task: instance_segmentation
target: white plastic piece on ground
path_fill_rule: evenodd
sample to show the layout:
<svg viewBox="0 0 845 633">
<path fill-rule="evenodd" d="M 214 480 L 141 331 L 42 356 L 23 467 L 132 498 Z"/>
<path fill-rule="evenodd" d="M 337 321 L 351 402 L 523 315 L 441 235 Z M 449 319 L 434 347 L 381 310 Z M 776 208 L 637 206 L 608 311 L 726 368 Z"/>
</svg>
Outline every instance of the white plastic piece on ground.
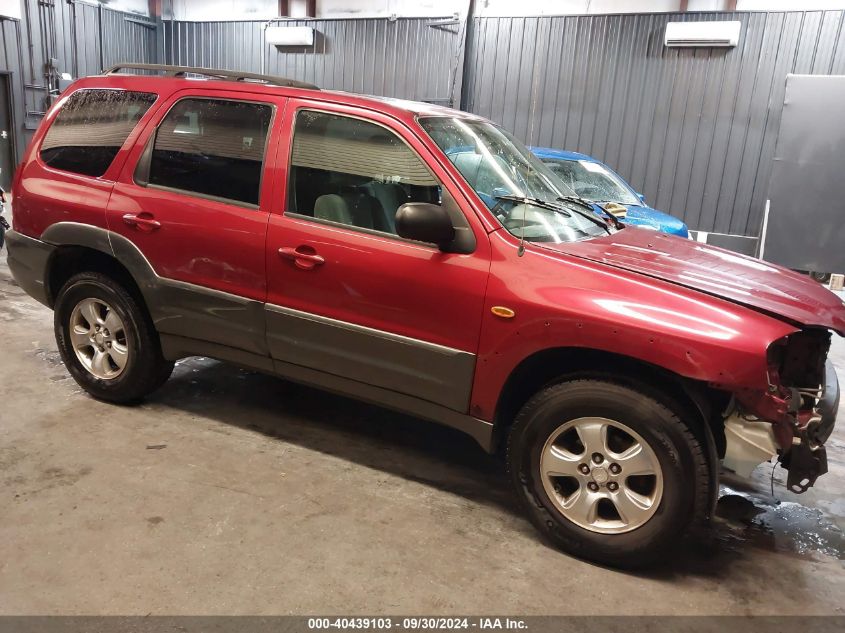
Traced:
<svg viewBox="0 0 845 633">
<path fill-rule="evenodd" d="M 754 469 L 760 464 L 769 460 L 777 454 L 777 448 L 771 423 L 761 421 L 748 421 L 734 413 L 725 420 L 726 451 L 723 466 L 733 471 L 740 476 L 749 477 Z"/>
</svg>

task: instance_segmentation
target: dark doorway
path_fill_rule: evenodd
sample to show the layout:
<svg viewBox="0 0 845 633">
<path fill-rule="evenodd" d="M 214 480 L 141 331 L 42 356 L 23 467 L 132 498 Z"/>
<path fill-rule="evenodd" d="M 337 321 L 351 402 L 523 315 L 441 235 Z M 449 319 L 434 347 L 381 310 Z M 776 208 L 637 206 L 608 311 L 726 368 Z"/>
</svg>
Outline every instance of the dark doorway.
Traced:
<svg viewBox="0 0 845 633">
<path fill-rule="evenodd" d="M 9 83 L 9 75 L 0 73 L 0 185 L 7 192 L 10 188 L 15 164 L 13 134 L 11 119 L 11 107 Z"/>
</svg>

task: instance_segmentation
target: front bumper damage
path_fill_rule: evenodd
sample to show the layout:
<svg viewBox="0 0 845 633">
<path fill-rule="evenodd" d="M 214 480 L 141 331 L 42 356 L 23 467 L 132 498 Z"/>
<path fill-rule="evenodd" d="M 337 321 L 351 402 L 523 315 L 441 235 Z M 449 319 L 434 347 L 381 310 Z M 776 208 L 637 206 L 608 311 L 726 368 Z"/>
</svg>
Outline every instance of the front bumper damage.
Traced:
<svg viewBox="0 0 845 633">
<path fill-rule="evenodd" d="M 827 461 L 825 443 L 834 429 L 840 398 L 840 389 L 835 367 L 826 359 L 821 389 L 812 407 L 805 407 L 809 395 L 793 388 L 791 397 L 784 399 L 772 393 L 754 397 L 749 394 L 738 394 L 724 417 L 725 441 L 725 454 L 722 465 L 746 478 L 761 463 L 777 456 L 782 466 L 788 471 L 787 488 L 798 495 L 814 485 L 817 478 L 827 472 Z"/>
<path fill-rule="evenodd" d="M 817 478 L 827 472 L 827 460 L 825 444 L 834 429 L 839 404 L 840 394 L 838 378 L 833 365 L 828 359 L 825 366 L 825 377 L 823 394 L 815 410 L 816 415 L 812 417 L 798 438 L 794 439 L 792 449 L 782 457 L 781 465 L 788 470 L 787 488 L 795 493 L 802 493 L 814 485 Z"/>
</svg>

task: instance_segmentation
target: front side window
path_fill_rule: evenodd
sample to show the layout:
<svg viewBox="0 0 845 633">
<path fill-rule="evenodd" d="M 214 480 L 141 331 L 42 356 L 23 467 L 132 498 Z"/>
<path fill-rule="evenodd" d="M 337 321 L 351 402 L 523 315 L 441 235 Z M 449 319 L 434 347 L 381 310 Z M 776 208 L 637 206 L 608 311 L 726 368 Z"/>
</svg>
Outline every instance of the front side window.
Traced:
<svg viewBox="0 0 845 633">
<path fill-rule="evenodd" d="M 104 174 L 131 132 L 156 99 L 156 94 L 118 90 L 85 89 L 73 93 L 64 104 L 46 134 L 40 149 L 40 157 L 49 167 L 84 175 L 98 177 Z"/>
<path fill-rule="evenodd" d="M 597 215 L 562 199 L 575 193 L 569 188 L 522 144 L 500 128 L 486 121 L 451 117 L 428 117 L 419 119 L 420 124 L 505 228 L 517 237 L 540 242 L 571 242 L 605 235 L 611 230 Z"/>
<path fill-rule="evenodd" d="M 227 100 L 197 98 L 181 100 L 169 111 L 157 130 L 150 160 L 147 182 L 152 185 L 250 205 L 258 205 L 266 142 L 273 110 L 271 105 Z"/>
<path fill-rule="evenodd" d="M 546 158 L 542 161 L 578 195 L 588 200 L 599 203 L 613 202 L 625 205 L 638 205 L 643 204 L 622 179 L 599 163 L 585 160 L 551 159 Z"/>
<path fill-rule="evenodd" d="M 293 138 L 287 210 L 293 213 L 361 228 L 396 234 L 395 215 L 400 206 L 409 202 L 424 202 L 440 204 L 440 185 L 415 152 L 394 133 L 379 125 L 355 118 L 301 109 L 297 114 Z"/>
</svg>

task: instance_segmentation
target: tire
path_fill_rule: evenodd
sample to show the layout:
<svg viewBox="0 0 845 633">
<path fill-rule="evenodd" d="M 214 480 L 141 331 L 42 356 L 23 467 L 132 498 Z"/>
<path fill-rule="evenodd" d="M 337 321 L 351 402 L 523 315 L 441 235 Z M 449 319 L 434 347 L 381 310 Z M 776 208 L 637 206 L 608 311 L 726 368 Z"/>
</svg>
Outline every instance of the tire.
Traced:
<svg viewBox="0 0 845 633">
<path fill-rule="evenodd" d="M 692 524 L 705 518 L 710 491 L 707 461 L 702 447 L 669 402 L 626 385 L 598 379 L 575 379 L 550 386 L 537 393 L 521 409 L 508 436 L 507 466 L 512 484 L 530 520 L 553 545 L 575 556 L 615 567 L 632 568 L 650 565 L 667 556 Z M 602 429 L 607 428 L 600 465 L 594 461 L 591 449 L 601 445 Z M 572 472 L 577 471 L 574 477 L 544 475 L 548 472 Z M 625 475 L 632 472 L 651 472 L 655 474 Z"/>
<path fill-rule="evenodd" d="M 78 384 L 95 398 L 116 403 L 130 403 L 138 401 L 158 388 L 169 378 L 175 364 L 163 358 L 158 335 L 146 311 L 126 289 L 107 275 L 94 272 L 82 272 L 71 277 L 59 292 L 54 308 L 54 327 L 58 348 L 66 367 Z M 95 319 L 112 340 L 98 340 L 109 355 L 97 352 L 97 339 L 85 348 L 86 327 L 94 328 Z M 99 313 L 86 319 L 86 313 L 90 315 L 92 304 Z M 105 328 L 119 322 L 112 332 Z"/>
<path fill-rule="evenodd" d="M 831 279 L 831 273 L 812 271 L 808 273 L 811 278 L 819 283 L 824 284 L 828 284 Z"/>
</svg>

